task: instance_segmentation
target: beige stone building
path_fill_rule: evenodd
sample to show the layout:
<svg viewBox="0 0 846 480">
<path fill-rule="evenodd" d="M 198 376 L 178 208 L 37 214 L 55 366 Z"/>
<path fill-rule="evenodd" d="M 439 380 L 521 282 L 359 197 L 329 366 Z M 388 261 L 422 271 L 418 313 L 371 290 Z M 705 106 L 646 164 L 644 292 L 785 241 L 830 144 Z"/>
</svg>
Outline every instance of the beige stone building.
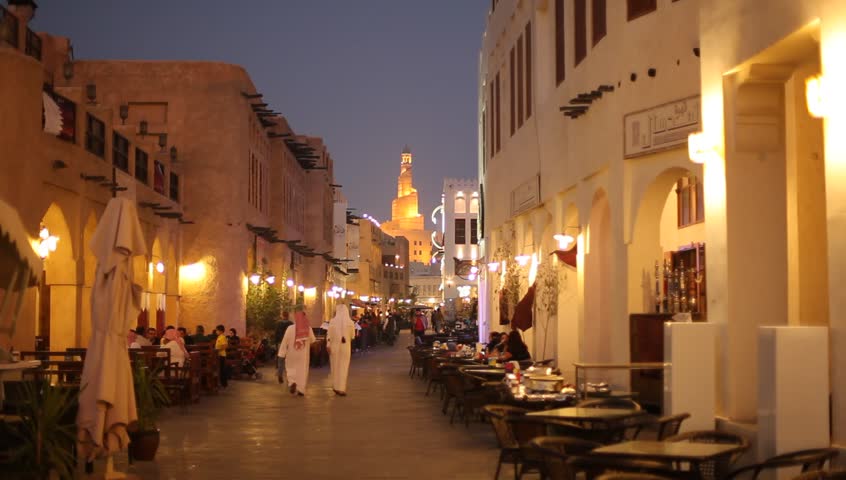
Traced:
<svg viewBox="0 0 846 480">
<path fill-rule="evenodd" d="M 207 62 L 104 61 L 73 59 L 69 40 L 29 30 L 30 6 L 11 6 L 2 16 L 4 24 L 15 22 L 18 39 L 1 39 L 0 59 L 7 74 L 2 77 L 2 119 L 7 119 L 1 161 L 7 174 L 0 179 L 0 196 L 19 209 L 34 237 L 42 225 L 59 238 L 58 248 L 47 257 L 43 286 L 29 298 L 15 342 L 18 348 L 31 349 L 35 336 L 48 337 L 52 349 L 86 344 L 89 322 L 88 303 L 94 266 L 86 245 L 110 194 L 113 165 L 120 194 L 136 199 L 147 236 L 148 256 L 137 260 L 136 277 L 144 279 L 144 311 L 138 322 L 156 325 L 206 326 L 207 331 L 218 323 L 245 332 L 245 296 L 250 276 L 258 272 L 266 279 L 270 272 L 303 288 L 307 312 L 315 325 L 323 319 L 323 298 L 332 265 L 332 159 L 320 138 L 296 135 L 283 117 L 263 103 L 247 73 L 239 66 Z M 61 123 L 41 126 L 41 108 Z"/>
<path fill-rule="evenodd" d="M 534 356 L 555 356 L 566 374 L 574 362 L 627 363 L 637 359 L 642 347 L 654 349 L 663 357 L 662 318 L 654 310 L 691 310 L 700 324 L 664 327 L 673 343 L 673 332 L 701 327 L 701 335 L 683 349 L 668 350 L 671 376 L 665 377 L 664 406 L 673 411 L 676 392 L 688 392 L 690 408 L 699 408 L 692 424 L 742 433 L 758 442 L 750 456 L 761 459 L 784 451 L 846 442 L 845 300 L 835 292 L 846 256 L 837 248 L 844 240 L 843 134 L 838 133 L 846 115 L 838 88 L 846 71 L 842 53 L 846 39 L 846 5 L 836 0 L 628 0 L 624 1 L 500 0 L 489 13 L 480 56 L 479 97 L 479 177 L 482 184 L 482 254 L 489 266 L 480 285 L 481 330 L 500 329 L 500 296 L 508 272 L 518 272 L 520 297 L 545 266 L 553 265 L 558 283 L 554 307 L 539 309 L 527 337 Z M 647 342 L 632 329 L 646 316 L 659 324 Z M 603 377 L 620 389 L 634 388 L 635 382 L 624 371 Z M 684 374 L 684 353 L 696 351 L 695 369 Z M 664 262 L 683 275 L 665 276 Z"/>
</svg>

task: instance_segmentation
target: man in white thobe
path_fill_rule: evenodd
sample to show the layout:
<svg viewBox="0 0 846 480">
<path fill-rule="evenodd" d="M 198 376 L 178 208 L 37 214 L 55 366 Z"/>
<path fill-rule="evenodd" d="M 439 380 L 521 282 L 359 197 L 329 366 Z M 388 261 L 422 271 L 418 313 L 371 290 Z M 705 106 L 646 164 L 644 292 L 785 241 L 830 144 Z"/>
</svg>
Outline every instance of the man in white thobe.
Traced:
<svg viewBox="0 0 846 480">
<path fill-rule="evenodd" d="M 333 386 L 333 390 L 336 395 L 345 396 L 351 355 L 351 343 L 355 335 L 356 325 L 351 319 L 346 305 L 341 304 L 336 306 L 336 316 L 330 320 L 327 336 L 327 344 L 330 356 L 330 364 Z"/>
<path fill-rule="evenodd" d="M 277 356 L 285 358 L 285 367 L 290 393 L 303 396 L 307 386 L 310 361 L 310 346 L 316 339 L 304 312 L 300 311 L 295 314 L 295 323 L 286 329 Z"/>
</svg>

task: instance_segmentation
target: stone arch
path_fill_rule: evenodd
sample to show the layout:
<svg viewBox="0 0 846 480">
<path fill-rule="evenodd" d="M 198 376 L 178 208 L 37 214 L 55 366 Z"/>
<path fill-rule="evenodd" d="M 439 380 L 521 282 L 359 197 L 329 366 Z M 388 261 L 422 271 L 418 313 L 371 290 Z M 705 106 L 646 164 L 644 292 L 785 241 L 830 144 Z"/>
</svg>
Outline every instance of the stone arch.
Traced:
<svg viewBox="0 0 846 480">
<path fill-rule="evenodd" d="M 611 345 L 612 331 L 611 307 L 612 283 L 611 273 L 612 265 L 612 232 L 610 203 L 607 193 L 603 187 L 594 192 L 586 234 L 587 251 L 584 255 L 584 333 L 582 354 L 585 361 L 592 362 L 606 362 L 612 359 Z"/>
<path fill-rule="evenodd" d="M 680 178 L 689 175 L 695 175 L 696 171 L 678 166 L 671 166 L 661 171 L 648 182 L 643 184 L 642 194 L 634 199 L 632 224 L 630 241 L 628 245 L 628 313 L 641 313 L 654 311 L 655 297 L 654 276 L 655 262 L 663 262 L 664 252 L 678 249 L 679 245 L 674 239 L 662 238 L 662 217 L 669 202 L 668 199 Z M 698 230 L 704 234 L 704 227 Z"/>
<path fill-rule="evenodd" d="M 64 211 L 57 203 L 51 203 L 41 219 L 41 225 L 48 229 L 50 235 L 58 237 L 55 251 L 49 253 L 44 262 L 44 268 L 41 285 L 38 294 L 38 315 L 36 334 L 42 338 L 41 348 L 64 348 L 76 345 L 78 338 L 77 310 L 78 304 L 78 273 L 74 250 L 73 238 Z"/>
</svg>

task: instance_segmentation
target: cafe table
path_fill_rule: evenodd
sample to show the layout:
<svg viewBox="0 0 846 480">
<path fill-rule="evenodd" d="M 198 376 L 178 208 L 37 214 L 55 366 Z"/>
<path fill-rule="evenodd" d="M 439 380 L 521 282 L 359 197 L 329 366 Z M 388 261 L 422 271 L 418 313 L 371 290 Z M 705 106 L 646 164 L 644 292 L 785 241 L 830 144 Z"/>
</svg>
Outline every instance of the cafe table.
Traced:
<svg viewBox="0 0 846 480">
<path fill-rule="evenodd" d="M 743 450 L 744 446 L 733 444 L 703 443 L 691 442 L 669 442 L 634 440 L 601 447 L 591 451 L 590 456 L 604 456 L 621 457 L 633 459 L 665 461 L 671 462 L 680 470 L 698 471 L 701 463 L 723 459 Z M 686 464 L 690 468 L 681 468 Z"/>
<path fill-rule="evenodd" d="M 527 413 L 526 415 L 539 417 L 581 422 L 604 422 L 621 420 L 648 414 L 647 412 L 627 409 L 582 408 L 578 407 L 561 408 Z"/>
</svg>

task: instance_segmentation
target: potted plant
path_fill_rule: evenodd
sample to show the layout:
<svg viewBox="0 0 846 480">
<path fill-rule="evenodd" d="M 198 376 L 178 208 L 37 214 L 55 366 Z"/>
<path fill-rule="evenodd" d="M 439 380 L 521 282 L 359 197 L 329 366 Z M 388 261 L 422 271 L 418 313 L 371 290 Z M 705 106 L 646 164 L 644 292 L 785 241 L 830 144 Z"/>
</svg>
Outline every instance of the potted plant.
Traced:
<svg viewBox="0 0 846 480">
<path fill-rule="evenodd" d="M 130 443 L 128 448 L 130 460 L 152 461 L 155 457 L 160 441 L 160 433 L 157 427 L 157 420 L 162 407 L 169 404 L 169 398 L 166 390 L 159 377 L 161 368 L 149 368 L 142 358 L 135 361 L 133 375 L 138 419 L 133 428 L 129 431 Z"/>
<path fill-rule="evenodd" d="M 21 422 L 9 424 L 7 430 L 14 440 L 16 448 L 11 449 L 11 467 L 0 467 L 4 474 L 9 474 L 9 478 L 32 479 L 49 479 L 54 472 L 60 478 L 74 478 L 76 430 L 75 419 L 78 406 L 79 388 L 51 386 L 48 380 L 19 382 L 22 398 L 18 412 Z"/>
</svg>

